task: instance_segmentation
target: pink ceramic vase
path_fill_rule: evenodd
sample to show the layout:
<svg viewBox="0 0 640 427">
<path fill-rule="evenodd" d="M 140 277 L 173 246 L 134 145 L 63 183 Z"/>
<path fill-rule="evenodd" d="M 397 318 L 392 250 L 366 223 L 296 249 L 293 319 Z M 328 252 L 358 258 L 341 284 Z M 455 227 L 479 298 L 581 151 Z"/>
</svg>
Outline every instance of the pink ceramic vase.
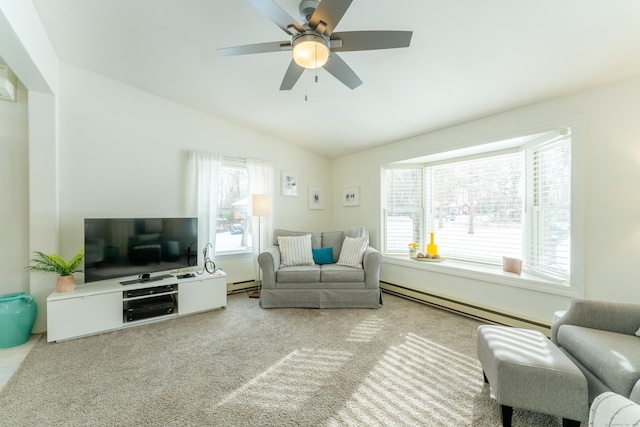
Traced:
<svg viewBox="0 0 640 427">
<path fill-rule="evenodd" d="M 69 275 L 65 276 L 59 276 L 56 285 L 56 291 L 61 292 L 68 292 L 74 290 L 76 286 L 75 280 L 73 275 Z"/>
</svg>

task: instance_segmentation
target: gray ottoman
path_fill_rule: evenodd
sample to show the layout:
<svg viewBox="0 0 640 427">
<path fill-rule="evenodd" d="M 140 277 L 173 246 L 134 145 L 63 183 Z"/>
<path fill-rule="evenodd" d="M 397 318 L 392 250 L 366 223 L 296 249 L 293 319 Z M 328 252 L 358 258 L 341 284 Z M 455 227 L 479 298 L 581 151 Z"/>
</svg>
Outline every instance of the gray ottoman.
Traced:
<svg viewBox="0 0 640 427">
<path fill-rule="evenodd" d="M 581 421 L 586 421 L 588 416 L 588 395 L 586 378 L 561 350 L 554 345 L 545 335 L 538 331 L 498 326 L 483 325 L 478 328 L 477 341 L 477 354 L 483 368 L 485 380 L 490 386 L 492 395 L 501 406 L 503 426 L 510 427 L 513 407 L 556 416 L 563 418 L 563 426 L 579 426 Z"/>
</svg>

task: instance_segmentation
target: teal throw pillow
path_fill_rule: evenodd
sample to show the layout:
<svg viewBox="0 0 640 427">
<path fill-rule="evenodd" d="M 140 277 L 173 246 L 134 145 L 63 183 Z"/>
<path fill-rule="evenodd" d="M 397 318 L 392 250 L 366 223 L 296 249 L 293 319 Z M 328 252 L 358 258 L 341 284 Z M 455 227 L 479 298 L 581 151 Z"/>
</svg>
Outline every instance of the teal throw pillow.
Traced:
<svg viewBox="0 0 640 427">
<path fill-rule="evenodd" d="M 316 264 L 333 264 L 333 250 L 330 246 L 329 248 L 316 249 L 312 249 L 313 259 Z"/>
</svg>

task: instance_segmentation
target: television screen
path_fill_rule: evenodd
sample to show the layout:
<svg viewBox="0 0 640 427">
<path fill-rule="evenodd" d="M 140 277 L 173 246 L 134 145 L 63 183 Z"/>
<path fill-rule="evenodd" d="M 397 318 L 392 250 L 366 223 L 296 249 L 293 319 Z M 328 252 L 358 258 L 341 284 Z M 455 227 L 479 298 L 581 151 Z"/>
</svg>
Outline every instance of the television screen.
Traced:
<svg viewBox="0 0 640 427">
<path fill-rule="evenodd" d="M 85 282 L 95 281 L 184 268 L 197 265 L 197 238 L 198 227 L 197 218 L 139 218 L 133 219 L 115 218 L 89 219 L 84 219 L 85 275 Z"/>
</svg>

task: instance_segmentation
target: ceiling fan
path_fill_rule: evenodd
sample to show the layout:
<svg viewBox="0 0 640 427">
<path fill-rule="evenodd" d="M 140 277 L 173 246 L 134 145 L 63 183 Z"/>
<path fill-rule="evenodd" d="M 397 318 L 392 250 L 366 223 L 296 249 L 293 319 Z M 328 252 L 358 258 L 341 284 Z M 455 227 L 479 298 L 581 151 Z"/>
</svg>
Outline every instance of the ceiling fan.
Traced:
<svg viewBox="0 0 640 427">
<path fill-rule="evenodd" d="M 335 28 L 351 4 L 353 0 L 302 0 L 298 8 L 305 24 L 300 24 L 272 0 L 248 0 L 250 4 L 265 15 L 291 37 L 290 41 L 271 42 L 218 49 L 219 54 L 226 56 L 261 53 L 291 50 L 293 57 L 281 83 L 280 90 L 290 90 L 295 85 L 305 68 L 323 68 L 348 87 L 354 89 L 363 83 L 351 68 L 338 56 L 337 52 L 385 49 L 408 47 L 412 36 L 412 31 L 358 31 L 334 32 Z"/>
</svg>

